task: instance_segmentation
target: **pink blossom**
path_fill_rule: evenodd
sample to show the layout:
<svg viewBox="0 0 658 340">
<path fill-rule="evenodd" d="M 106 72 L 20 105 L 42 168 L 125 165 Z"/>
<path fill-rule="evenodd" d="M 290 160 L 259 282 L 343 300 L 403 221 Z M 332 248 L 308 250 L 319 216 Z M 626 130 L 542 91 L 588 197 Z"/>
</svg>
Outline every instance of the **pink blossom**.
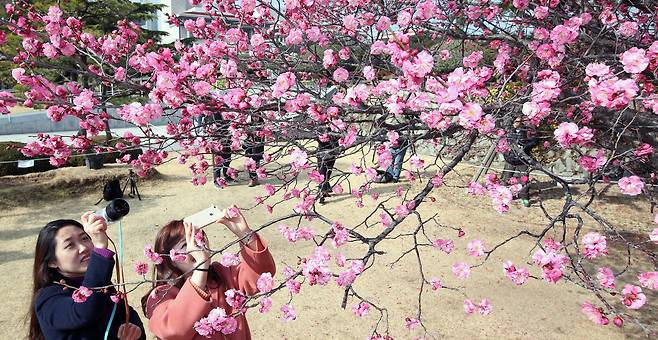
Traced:
<svg viewBox="0 0 658 340">
<path fill-rule="evenodd" d="M 291 29 L 289 33 L 284 42 L 288 45 L 297 45 L 303 42 L 303 35 L 301 30 L 299 29 Z"/>
<path fill-rule="evenodd" d="M 645 54 L 645 50 L 633 47 L 620 55 L 622 65 L 624 66 L 624 72 L 635 74 L 643 72 L 649 65 L 649 60 Z"/>
<path fill-rule="evenodd" d="M 270 292 L 272 290 L 274 282 L 271 273 L 267 272 L 262 274 L 261 274 L 257 281 L 257 287 L 259 291 L 259 292 L 264 293 Z"/>
<path fill-rule="evenodd" d="M 578 159 L 578 163 L 588 172 L 594 172 L 606 164 L 607 160 L 602 150 L 598 150 L 596 157 L 582 156 Z"/>
<path fill-rule="evenodd" d="M 611 289 L 615 289 L 616 287 L 614 275 L 611 269 L 607 267 L 600 267 L 597 273 L 597 279 L 599 280 L 599 284 L 603 287 Z"/>
<path fill-rule="evenodd" d="M 318 246 L 311 257 L 306 260 L 302 267 L 302 273 L 307 279 L 310 286 L 316 285 L 317 284 L 322 286 L 327 284 L 331 278 L 331 271 L 329 270 L 327 261 L 331 258 L 327 251 L 322 246 Z"/>
<path fill-rule="evenodd" d="M 283 314 L 282 319 L 286 321 L 291 321 L 296 319 L 297 315 L 295 310 L 293 306 L 289 304 L 282 306 L 280 310 Z"/>
<path fill-rule="evenodd" d="M 650 234 L 649 235 L 649 239 L 655 243 L 657 243 L 658 245 L 658 228 L 654 228 Z M 656 214 L 655 223 L 657 223 L 658 225 L 658 214 Z"/>
<path fill-rule="evenodd" d="M 73 301 L 77 303 L 83 303 L 85 302 L 87 298 L 91 296 L 93 292 L 88 288 L 84 286 L 81 286 L 73 292 L 72 297 Z"/>
<path fill-rule="evenodd" d="M 375 27 L 378 31 L 383 31 L 389 28 L 391 24 L 391 22 L 390 18 L 385 16 L 381 16 L 378 20 Z"/>
<path fill-rule="evenodd" d="M 308 154 L 300 149 L 296 148 L 290 153 L 290 160 L 291 160 L 290 164 L 292 165 L 293 169 L 303 169 L 307 167 L 308 165 Z"/>
<path fill-rule="evenodd" d="M 332 230 L 334 234 L 333 238 L 332 239 L 332 244 L 337 248 L 347 243 L 349 234 L 348 230 L 342 226 L 342 224 L 336 222 L 332 224 Z"/>
<path fill-rule="evenodd" d="M 246 299 L 246 298 L 245 294 L 238 290 L 234 289 L 230 289 L 224 292 L 224 294 L 226 298 L 226 302 L 232 307 L 236 309 L 241 308 L 241 306 L 245 303 Z"/>
<path fill-rule="evenodd" d="M 353 32 L 357 30 L 359 24 L 358 21 L 354 15 L 350 14 L 343 17 L 343 26 L 344 26 L 346 30 Z"/>
<path fill-rule="evenodd" d="M 578 35 L 578 28 L 570 27 L 562 25 L 557 25 L 551 32 L 550 37 L 554 44 L 558 46 L 572 43 L 577 39 Z"/>
<path fill-rule="evenodd" d="M 643 293 L 641 288 L 634 285 L 626 284 L 622 291 L 622 302 L 627 308 L 632 309 L 638 309 L 642 307 L 646 302 L 646 297 Z"/>
<path fill-rule="evenodd" d="M 118 109 L 117 112 L 121 118 L 129 122 L 142 126 L 147 125 L 150 121 L 161 118 L 163 113 L 162 107 L 158 104 L 149 104 L 143 105 L 139 102 L 136 102 L 126 105 Z"/>
<path fill-rule="evenodd" d="M 6 114 L 10 113 L 9 108 L 12 107 L 16 106 L 16 100 L 13 94 L 10 93 L 5 91 L 0 91 L 0 114 Z"/>
<path fill-rule="evenodd" d="M 265 40 L 261 34 L 256 34 L 252 34 L 252 35 L 250 39 L 250 43 L 252 46 L 253 47 L 257 47 L 262 45 L 263 43 L 264 45 Z"/>
<path fill-rule="evenodd" d="M 442 288 L 442 283 L 440 279 L 436 277 L 432 277 L 430 280 L 431 289 L 434 291 L 438 290 Z"/>
<path fill-rule="evenodd" d="M 197 321 L 196 321 L 193 327 L 196 332 L 200 335 L 209 338 L 214 334 L 214 330 L 211 324 L 209 323 L 207 318 L 203 318 Z"/>
<path fill-rule="evenodd" d="M 625 21 L 619 25 L 618 30 L 621 35 L 625 37 L 630 37 L 634 36 L 637 32 L 639 27 L 637 23 L 635 22 L 629 21 Z"/>
<path fill-rule="evenodd" d="M 505 275 L 516 285 L 520 285 L 524 284 L 527 280 L 529 276 L 529 274 L 526 268 L 517 269 L 514 264 L 510 261 L 505 261 L 504 264 Z"/>
<path fill-rule="evenodd" d="M 512 2 L 514 7 L 520 10 L 523 10 L 527 8 L 529 3 L 529 0 L 513 0 L 513 2 Z"/>
<path fill-rule="evenodd" d="M 420 321 L 417 319 L 409 317 L 406 317 L 405 320 L 405 327 L 411 330 L 416 328 L 420 325 Z"/>
<path fill-rule="evenodd" d="M 295 280 L 291 279 L 287 281 L 286 282 L 286 288 L 293 294 L 299 294 L 301 286 L 301 283 Z"/>
<path fill-rule="evenodd" d="M 383 211 L 382 211 L 379 216 L 380 216 L 380 221 L 384 227 L 385 228 L 386 228 L 390 227 L 392 223 L 392 219 L 389 214 Z"/>
<path fill-rule="evenodd" d="M 563 270 L 566 265 L 569 261 L 568 257 L 562 254 L 559 254 L 552 250 L 548 249 L 548 253 L 543 250 L 537 250 L 533 256 L 533 262 L 541 267 L 543 273 L 543 277 L 547 282 L 552 283 L 556 283 L 562 278 L 563 274 Z"/>
<path fill-rule="evenodd" d="M 653 272 L 649 272 L 641 273 L 638 277 L 638 279 L 641 284 L 641 286 L 647 288 L 655 290 L 658 290 L 658 271 L 651 271 Z"/>
<path fill-rule="evenodd" d="M 459 121 L 458 119 L 459 124 L 467 128 L 471 128 L 475 126 L 475 125 L 482 117 L 483 112 L 481 106 L 476 103 L 468 103 L 463 106 L 463 108 L 459 114 Z"/>
<path fill-rule="evenodd" d="M 363 70 L 363 74 L 366 79 L 367 80 L 371 81 L 375 79 L 376 77 L 376 72 L 374 68 L 370 66 L 365 66 Z"/>
<path fill-rule="evenodd" d="M 134 265 L 134 271 L 139 275 L 144 275 L 148 273 L 149 267 L 147 263 L 142 261 L 136 261 Z"/>
<path fill-rule="evenodd" d="M 336 82 L 340 83 L 344 82 L 348 79 L 349 75 L 349 72 L 345 69 L 341 67 L 338 67 L 334 72 L 333 74 L 333 78 Z"/>
<path fill-rule="evenodd" d="M 295 229 L 290 228 L 290 226 L 282 225 L 278 227 L 279 232 L 290 242 L 294 243 L 300 240 L 311 240 L 314 236 L 316 232 L 312 229 L 307 227 L 302 227 Z"/>
<path fill-rule="evenodd" d="M 442 186 L 444 183 L 444 179 L 443 181 L 444 176 L 443 173 L 439 172 L 438 171 L 436 175 L 432 177 L 431 182 L 433 186 L 434 187 L 436 188 Z"/>
<path fill-rule="evenodd" d="M 206 241 L 205 235 L 204 234 L 202 230 L 199 230 L 195 233 L 194 238 L 195 244 L 200 247 L 205 247 Z"/>
<path fill-rule="evenodd" d="M 593 135 L 590 129 L 586 127 L 580 128 L 575 123 L 567 122 L 562 122 L 554 132 L 555 138 L 563 148 L 569 148 L 572 144 L 582 145 L 588 143 L 593 139 Z"/>
<path fill-rule="evenodd" d="M 187 255 L 181 252 L 177 249 L 172 249 L 171 248 L 169 256 L 173 262 L 180 262 L 178 263 L 185 262 L 187 259 Z"/>
<path fill-rule="evenodd" d="M 161 255 L 157 253 L 153 252 L 152 246 L 147 244 L 144 248 L 144 255 L 151 261 L 155 264 L 160 264 L 164 261 Z"/>
<path fill-rule="evenodd" d="M 265 297 L 260 300 L 260 304 L 259 311 L 261 313 L 265 313 L 269 312 L 272 306 L 272 299 L 269 297 Z"/>
<path fill-rule="evenodd" d="M 610 75 L 610 68 L 606 65 L 602 63 L 591 63 L 586 66 L 586 74 L 591 77 L 605 77 Z"/>
<path fill-rule="evenodd" d="M 74 103 L 76 109 L 84 111 L 88 111 L 92 109 L 96 102 L 96 101 L 93 96 L 93 92 L 89 90 L 83 90 L 80 94 L 73 99 L 73 103 Z"/>
<path fill-rule="evenodd" d="M 508 211 L 511 202 L 513 198 L 513 193 L 508 187 L 501 185 L 496 184 L 491 187 L 489 192 L 495 209 L 500 213 L 504 213 Z"/>
<path fill-rule="evenodd" d="M 464 57 L 463 62 L 464 66 L 473 68 L 477 67 L 483 58 L 483 52 L 479 51 L 474 51 L 468 56 Z"/>
<path fill-rule="evenodd" d="M 363 301 L 358 304 L 353 306 L 352 310 L 355 315 L 359 317 L 363 317 L 368 314 L 370 308 L 369 304 Z"/>
<path fill-rule="evenodd" d="M 634 151 L 634 155 L 639 158 L 641 158 L 652 154 L 654 150 L 652 146 L 650 144 L 644 143 L 643 143 Z"/>
<path fill-rule="evenodd" d="M 418 169 L 423 169 L 424 167 L 424 160 L 417 156 L 412 156 L 409 160 L 410 164 L 415 168 Z"/>
<path fill-rule="evenodd" d="M 546 18 L 548 16 L 549 8 L 545 6 L 537 6 L 536 8 L 535 6 L 534 15 L 536 19 L 542 20 Z"/>
<path fill-rule="evenodd" d="M 112 294 L 110 297 L 111 301 L 115 303 L 119 303 L 120 300 L 121 302 L 122 297 L 122 293 L 118 292 L 120 293 Z"/>
<path fill-rule="evenodd" d="M 474 305 L 470 299 L 465 299 L 464 302 L 464 309 L 467 314 L 472 314 L 477 310 L 477 306 L 475 304 Z"/>
<path fill-rule="evenodd" d="M 470 266 L 467 264 L 463 262 L 458 262 L 460 263 L 455 263 L 452 267 L 453 274 L 459 278 L 462 279 L 466 279 L 470 274 Z"/>
<path fill-rule="evenodd" d="M 469 182 L 468 189 L 468 193 L 472 195 L 480 196 L 484 196 L 486 193 L 486 189 L 480 184 L 476 182 Z"/>
<path fill-rule="evenodd" d="M 618 185 L 622 193 L 631 196 L 636 196 L 641 194 L 644 187 L 644 183 L 640 177 L 636 176 L 631 176 L 627 177 L 623 177 L 618 181 Z"/>
<path fill-rule="evenodd" d="M 220 307 L 216 307 L 210 311 L 207 317 L 207 321 L 212 327 L 214 332 L 220 332 L 223 334 L 230 334 L 235 332 L 237 328 L 237 321 L 234 317 L 228 316 L 225 310 Z"/>
<path fill-rule="evenodd" d="M 556 252 L 557 251 L 561 248 L 561 244 L 560 243 L 555 241 L 554 239 L 549 237 L 549 238 L 544 239 L 543 242 L 544 246 L 547 250 Z"/>
<path fill-rule="evenodd" d="M 410 24 L 412 17 L 412 15 L 410 11 L 406 10 L 398 13 L 397 22 L 397 24 L 401 27 L 406 27 Z"/>
<path fill-rule="evenodd" d="M 434 241 L 433 242 L 434 247 L 438 248 L 445 252 L 449 255 L 454 249 L 454 243 L 452 240 L 446 239 L 438 239 Z"/>
<path fill-rule="evenodd" d="M 599 256 L 606 255 L 608 254 L 606 238 L 598 233 L 594 232 L 589 232 L 583 236 L 582 242 L 584 247 L 583 251 L 583 255 L 588 259 L 593 259 Z"/>
<path fill-rule="evenodd" d="M 492 309 L 492 306 L 489 300 L 487 299 L 483 299 L 478 306 L 478 311 L 481 315 L 485 316 L 491 313 Z"/>
<path fill-rule="evenodd" d="M 292 72 L 287 72 L 278 76 L 276 81 L 272 89 L 272 95 L 276 98 L 281 98 L 290 88 L 296 84 L 296 77 Z"/>
<path fill-rule="evenodd" d="M 226 253 L 221 256 L 220 263 L 222 266 L 227 267 L 236 266 L 240 264 L 240 259 L 236 254 L 230 253 Z"/>
<path fill-rule="evenodd" d="M 593 322 L 600 325 L 604 325 L 608 323 L 608 319 L 604 316 L 601 308 L 598 308 L 592 304 L 588 302 L 584 302 L 581 306 L 581 311 Z"/>
<path fill-rule="evenodd" d="M 483 241 L 476 239 L 477 240 L 472 240 L 467 244 L 468 255 L 472 256 L 477 257 L 483 256 L 486 251 L 485 245 Z"/>
</svg>

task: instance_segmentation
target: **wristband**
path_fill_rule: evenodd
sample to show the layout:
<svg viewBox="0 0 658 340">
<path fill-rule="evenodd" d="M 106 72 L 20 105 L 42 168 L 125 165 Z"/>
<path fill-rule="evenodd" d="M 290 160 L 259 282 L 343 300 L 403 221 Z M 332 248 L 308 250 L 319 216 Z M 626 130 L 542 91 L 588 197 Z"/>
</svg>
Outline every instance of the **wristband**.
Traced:
<svg viewBox="0 0 658 340">
<path fill-rule="evenodd" d="M 253 239 L 253 238 L 255 234 L 254 232 L 250 232 L 246 238 L 243 238 L 240 242 L 244 244 L 245 245 L 249 245 Z"/>
<path fill-rule="evenodd" d="M 205 300 L 209 300 L 210 296 L 210 293 L 203 289 L 202 289 L 195 284 L 193 282 L 189 281 L 190 284 L 200 297 Z"/>
</svg>

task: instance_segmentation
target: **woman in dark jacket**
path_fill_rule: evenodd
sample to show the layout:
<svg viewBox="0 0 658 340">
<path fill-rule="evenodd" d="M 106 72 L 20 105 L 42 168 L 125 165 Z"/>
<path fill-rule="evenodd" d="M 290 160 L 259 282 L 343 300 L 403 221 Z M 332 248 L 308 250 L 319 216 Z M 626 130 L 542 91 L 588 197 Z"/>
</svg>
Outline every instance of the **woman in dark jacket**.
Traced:
<svg viewBox="0 0 658 340">
<path fill-rule="evenodd" d="M 129 308 L 129 323 L 125 323 L 126 315 L 124 301 L 120 299 L 108 330 L 114 304 L 111 297 L 116 291 L 112 288 L 101 290 L 94 288 L 112 285 L 111 278 L 114 266 L 113 252 L 108 249 L 107 225 L 102 218 L 91 213 L 85 213 L 81 219 L 83 224 L 73 220 L 58 220 L 50 222 L 41 230 L 37 239 L 33 272 L 34 285 L 29 315 L 30 323 L 28 340 L 53 339 L 122 339 L 133 340 L 146 338 L 141 320 L 133 309 Z"/>
<path fill-rule="evenodd" d="M 512 177 L 524 175 L 528 178 L 530 174 L 528 164 L 523 160 L 523 156 L 528 157 L 532 148 L 539 143 L 539 139 L 531 135 L 528 127 L 523 125 L 523 121 L 522 117 L 515 117 L 513 123 L 512 128 L 507 134 L 507 140 L 509 145 L 518 146 L 518 151 L 514 148 L 503 155 L 506 162 L 501 181 L 506 182 Z M 524 183 L 517 196 L 522 200 L 522 204 L 526 207 L 530 207 L 529 194 L 529 182 Z M 523 155 L 518 153 L 523 151 Z"/>
</svg>

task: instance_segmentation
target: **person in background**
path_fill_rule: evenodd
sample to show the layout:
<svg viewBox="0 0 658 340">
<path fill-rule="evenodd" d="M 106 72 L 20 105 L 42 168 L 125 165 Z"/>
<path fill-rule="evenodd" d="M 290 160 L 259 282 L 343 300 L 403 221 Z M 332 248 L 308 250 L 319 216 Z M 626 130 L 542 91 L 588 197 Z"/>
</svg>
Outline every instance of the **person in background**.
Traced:
<svg viewBox="0 0 658 340">
<path fill-rule="evenodd" d="M 513 121 L 511 130 L 506 134 L 509 146 L 518 146 L 518 151 L 514 148 L 503 155 L 506 162 L 502 177 L 502 182 L 507 183 L 511 177 L 520 177 L 525 176 L 526 182 L 522 183 L 522 187 L 519 191 L 518 196 L 521 200 L 524 207 L 530 207 L 529 194 L 529 177 L 530 173 L 528 164 L 522 159 L 529 156 L 530 150 L 539 143 L 539 139 L 535 136 L 530 136 L 530 132 L 527 126 L 526 127 L 521 116 L 516 116 Z M 521 151 L 523 155 L 519 154 Z"/>
<path fill-rule="evenodd" d="M 261 134 L 260 130 L 263 119 L 258 115 L 251 115 L 251 127 L 255 129 L 255 131 L 250 131 L 244 145 L 245 151 L 245 156 L 255 161 L 255 170 L 248 170 L 250 180 L 249 183 L 249 187 L 253 187 L 259 184 L 256 170 L 260 165 L 261 160 L 262 162 L 265 146 L 264 139 Z"/>
<path fill-rule="evenodd" d="M 218 112 L 206 117 L 206 128 L 209 132 L 209 136 L 218 140 L 222 150 L 214 151 L 213 154 L 213 182 L 216 187 L 220 187 L 219 181 L 223 178 L 226 183 L 235 181 L 235 179 L 228 175 L 228 172 L 231 161 L 232 154 L 231 147 L 231 141 L 229 129 L 230 125 L 230 121 L 223 119 L 221 112 Z"/>
<path fill-rule="evenodd" d="M 324 178 L 322 182 L 319 186 L 320 196 L 319 203 L 324 204 L 325 202 L 325 198 L 331 196 L 332 188 L 330 184 L 330 179 L 336 160 L 340 154 L 339 145 L 339 137 L 327 133 L 320 135 L 317 139 L 318 143 L 318 147 L 316 152 L 318 164 L 318 171 Z"/>
<path fill-rule="evenodd" d="M 405 156 L 410 144 L 409 137 L 405 134 L 403 134 L 399 137 L 397 145 L 391 147 L 390 152 L 393 160 L 390 166 L 384 171 L 379 171 L 379 175 L 375 182 L 378 183 L 398 183 L 401 174 Z"/>
</svg>

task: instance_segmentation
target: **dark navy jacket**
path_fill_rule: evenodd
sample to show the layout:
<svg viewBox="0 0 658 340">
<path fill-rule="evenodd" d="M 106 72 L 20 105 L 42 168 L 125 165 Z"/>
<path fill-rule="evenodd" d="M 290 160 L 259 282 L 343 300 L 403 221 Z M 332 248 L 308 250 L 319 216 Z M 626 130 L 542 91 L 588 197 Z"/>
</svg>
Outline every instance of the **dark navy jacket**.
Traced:
<svg viewBox="0 0 658 340">
<path fill-rule="evenodd" d="M 103 293 L 96 291 L 82 303 L 77 303 L 72 300 L 73 289 L 64 290 L 62 286 L 53 284 L 40 290 L 37 294 L 34 306 L 41 330 L 46 340 L 56 339 L 85 340 L 102 340 L 114 305 L 110 298 L 111 293 Z M 93 250 L 87 270 L 81 285 L 89 288 L 110 285 L 114 265 L 114 259 L 110 257 L 104 257 Z M 118 328 L 125 320 L 125 309 L 123 299 L 118 306 L 109 332 L 108 339 L 117 339 Z M 142 335 L 140 339 L 146 339 L 143 325 L 137 313 L 131 307 L 129 322 L 138 326 L 142 329 Z M 69 284 L 76 286 L 80 285 L 69 280 Z"/>
</svg>

